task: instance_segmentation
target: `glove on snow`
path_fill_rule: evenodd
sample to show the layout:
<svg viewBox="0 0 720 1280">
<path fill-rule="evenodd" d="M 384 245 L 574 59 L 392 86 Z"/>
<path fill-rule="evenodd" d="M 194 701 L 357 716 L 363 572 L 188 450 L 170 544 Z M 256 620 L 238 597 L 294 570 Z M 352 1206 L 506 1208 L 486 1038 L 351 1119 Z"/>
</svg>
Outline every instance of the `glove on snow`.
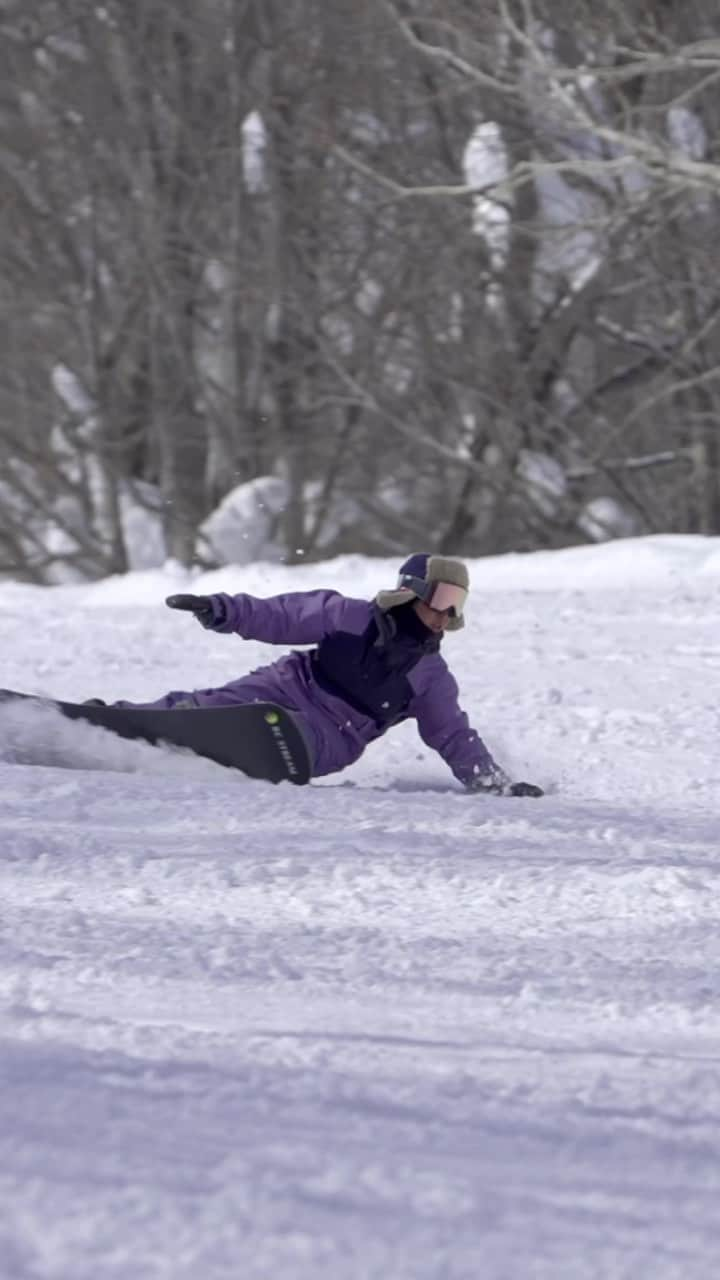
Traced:
<svg viewBox="0 0 720 1280">
<path fill-rule="evenodd" d="M 511 784 L 503 793 L 516 797 L 528 797 L 539 798 L 544 795 L 543 789 L 536 785 L 521 781 Z"/>
<path fill-rule="evenodd" d="M 479 777 L 472 783 L 468 789 L 474 792 L 514 797 L 529 797 L 538 798 L 545 795 L 541 787 L 525 782 L 519 782 L 513 783 L 507 780 L 489 777 Z"/>
<path fill-rule="evenodd" d="M 211 629 L 224 621 L 226 614 L 225 607 L 221 599 L 216 596 L 198 596 L 190 594 L 176 594 L 166 598 L 167 606 L 174 609 L 191 612 L 204 628 Z"/>
</svg>

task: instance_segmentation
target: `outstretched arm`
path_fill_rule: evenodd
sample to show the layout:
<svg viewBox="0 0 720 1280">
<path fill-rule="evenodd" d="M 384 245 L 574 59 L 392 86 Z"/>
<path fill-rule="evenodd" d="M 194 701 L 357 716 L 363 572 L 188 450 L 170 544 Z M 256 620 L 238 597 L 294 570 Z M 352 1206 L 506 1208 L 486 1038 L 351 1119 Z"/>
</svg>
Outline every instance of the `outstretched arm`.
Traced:
<svg viewBox="0 0 720 1280">
<path fill-rule="evenodd" d="M 245 594 L 231 595 L 219 593 L 208 596 L 169 596 L 166 602 L 172 608 L 191 611 L 205 627 L 222 633 L 235 633 L 245 638 L 276 644 L 311 644 L 319 642 L 327 633 L 340 629 L 361 633 L 368 621 L 373 607 L 366 601 L 349 598 L 330 590 L 287 593 L 269 598 L 259 598 Z"/>
<path fill-rule="evenodd" d="M 441 755 L 457 778 L 468 790 L 505 795 L 538 797 L 543 795 L 541 788 L 525 782 L 513 783 L 505 772 L 495 761 L 478 733 L 471 727 L 467 716 L 459 705 L 457 682 L 444 664 L 441 671 L 416 698 L 412 708 L 422 740 Z"/>
</svg>

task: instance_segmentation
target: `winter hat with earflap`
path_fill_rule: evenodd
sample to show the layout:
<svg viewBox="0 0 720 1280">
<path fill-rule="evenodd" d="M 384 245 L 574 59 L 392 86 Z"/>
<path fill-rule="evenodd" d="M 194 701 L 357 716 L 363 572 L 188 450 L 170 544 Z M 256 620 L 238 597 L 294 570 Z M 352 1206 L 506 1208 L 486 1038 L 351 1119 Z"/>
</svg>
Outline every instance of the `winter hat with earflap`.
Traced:
<svg viewBox="0 0 720 1280">
<path fill-rule="evenodd" d="M 452 611 L 446 627 L 450 630 L 457 630 L 464 626 L 463 611 L 469 589 L 469 575 L 466 565 L 457 559 L 421 553 L 416 553 L 409 557 L 400 568 L 397 586 L 394 590 L 380 591 L 376 597 L 376 604 L 384 612 L 419 598 L 433 608 Z"/>
</svg>

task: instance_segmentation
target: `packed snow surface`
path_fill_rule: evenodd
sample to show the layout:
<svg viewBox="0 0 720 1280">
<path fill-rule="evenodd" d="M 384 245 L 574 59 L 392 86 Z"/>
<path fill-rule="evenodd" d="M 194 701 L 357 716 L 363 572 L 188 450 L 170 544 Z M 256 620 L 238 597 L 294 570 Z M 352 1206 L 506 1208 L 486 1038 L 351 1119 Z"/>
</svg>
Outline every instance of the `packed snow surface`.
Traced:
<svg viewBox="0 0 720 1280">
<path fill-rule="evenodd" d="M 127 741 L 17 704 L 0 708 L 0 1280 L 711 1280 L 720 1265 L 720 895 L 718 727 L 720 539 L 658 538 L 475 562 L 467 628 L 443 644 L 473 723 L 508 772 L 546 787 L 542 801 L 467 796 L 409 723 L 391 732 L 346 773 L 303 789 L 257 783 L 184 753 Z M 267 647 L 209 633 L 162 603 L 169 591 L 245 590 L 262 595 L 323 585 L 367 597 L 395 581 L 396 563 L 347 557 L 318 566 L 254 565 L 192 577 L 173 567 L 84 586 L 46 588 L 0 582 L 3 685 L 58 697 L 151 698 L 168 689 L 218 684 L 273 658 Z"/>
</svg>

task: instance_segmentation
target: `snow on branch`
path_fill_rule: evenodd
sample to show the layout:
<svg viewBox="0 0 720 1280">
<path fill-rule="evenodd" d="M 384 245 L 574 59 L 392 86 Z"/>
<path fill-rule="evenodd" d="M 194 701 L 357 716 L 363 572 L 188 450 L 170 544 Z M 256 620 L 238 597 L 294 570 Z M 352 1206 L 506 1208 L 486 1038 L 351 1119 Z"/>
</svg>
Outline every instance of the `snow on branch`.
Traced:
<svg viewBox="0 0 720 1280">
<path fill-rule="evenodd" d="M 695 459 L 695 451 L 692 446 L 660 451 L 647 455 L 610 458 L 600 460 L 596 463 L 577 464 L 566 469 L 566 478 L 570 481 L 588 478 L 602 472 L 617 470 L 629 472 L 682 463 L 693 463 Z"/>
<path fill-rule="evenodd" d="M 543 174 L 579 173 L 586 177 L 616 175 L 635 167 L 637 161 L 629 156 L 618 156 L 608 159 L 576 158 L 554 161 L 540 159 L 519 162 L 510 168 L 506 176 L 480 185 L 474 183 L 440 184 L 409 186 L 387 176 L 340 145 L 335 145 L 332 150 L 339 158 L 399 199 L 426 197 L 490 197 L 496 205 L 504 201 L 511 203 L 514 193 L 520 188 Z M 720 189 L 720 168 L 716 177 Z"/>
<path fill-rule="evenodd" d="M 696 136 L 689 146 L 687 120 L 679 127 L 678 116 L 670 117 L 669 137 L 651 137 L 648 133 L 615 128 L 593 111 L 587 89 L 589 77 L 597 86 L 611 86 L 640 76 L 651 77 L 694 70 L 709 73 L 701 79 L 703 88 L 720 76 L 720 38 L 697 41 L 668 52 L 616 49 L 628 59 L 620 65 L 559 66 L 551 47 L 547 47 L 528 2 L 524 3 L 525 28 L 514 19 L 505 0 L 498 0 L 498 10 L 504 31 L 521 51 L 550 104 L 561 111 L 567 125 L 575 127 L 598 144 L 604 144 L 605 154 L 571 154 L 560 160 L 533 159 L 516 162 L 501 179 L 480 188 L 468 183 L 416 186 L 396 182 L 342 147 L 335 147 L 337 156 L 398 198 L 491 196 L 494 200 L 510 200 L 514 192 L 536 179 L 540 173 L 572 173 L 585 178 L 618 176 L 640 165 L 646 176 L 685 193 L 690 189 L 720 193 L 720 165 L 702 159 Z M 383 6 L 410 47 L 475 84 L 516 99 L 523 98 L 528 85 L 500 65 L 488 69 L 444 44 L 430 42 L 421 34 L 419 22 L 402 17 L 392 0 L 383 0 Z M 665 105 L 668 112 L 681 107 L 693 94 L 687 86 Z M 456 39 L 464 34 L 458 29 L 434 22 L 433 30 L 441 29 Z M 423 29 L 429 29 L 429 20 L 422 19 Z"/>
</svg>

